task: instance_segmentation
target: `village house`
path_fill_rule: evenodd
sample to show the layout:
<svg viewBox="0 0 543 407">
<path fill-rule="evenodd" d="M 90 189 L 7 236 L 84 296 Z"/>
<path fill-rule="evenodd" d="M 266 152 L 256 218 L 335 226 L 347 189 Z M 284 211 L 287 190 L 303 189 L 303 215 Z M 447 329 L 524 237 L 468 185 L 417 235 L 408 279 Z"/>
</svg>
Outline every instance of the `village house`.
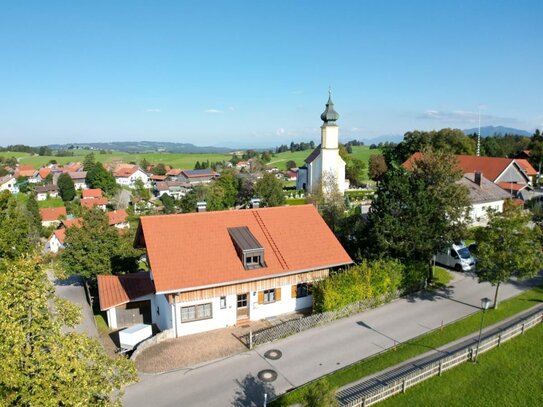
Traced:
<svg viewBox="0 0 543 407">
<path fill-rule="evenodd" d="M 192 185 L 205 184 L 211 182 L 215 178 L 220 175 L 211 169 L 207 168 L 206 169 L 188 170 L 182 170 L 178 178 L 181 181 Z"/>
<path fill-rule="evenodd" d="M 38 201 L 43 201 L 49 198 L 55 198 L 59 196 L 59 190 L 57 186 L 52 184 L 47 184 L 49 185 L 37 186 L 35 187 L 36 199 Z"/>
<path fill-rule="evenodd" d="M 13 194 L 18 193 L 18 188 L 16 184 L 17 183 L 16 179 L 13 175 L 9 174 L 2 177 L 0 177 L 0 192 L 5 190 L 9 191 Z"/>
<path fill-rule="evenodd" d="M 120 164 L 115 170 L 113 174 L 116 180 L 117 184 L 131 188 L 135 188 L 135 183 L 137 180 L 141 180 L 146 188 L 150 188 L 149 177 L 139 166 L 135 165 Z"/>
<path fill-rule="evenodd" d="M 66 229 L 73 227 L 81 227 L 82 222 L 82 218 L 66 218 L 62 219 L 57 229 L 53 231 L 49 238 L 46 241 L 44 249 L 45 253 L 53 253 L 55 254 L 65 247 Z"/>
<path fill-rule="evenodd" d="M 33 177 L 35 173 L 36 175 L 36 170 L 33 166 L 29 165 L 19 165 L 16 169 L 14 174 L 15 178 L 23 177 L 28 178 Z"/>
<path fill-rule="evenodd" d="M 88 209 L 92 209 L 96 207 L 97 208 L 103 211 L 107 210 L 108 199 L 104 197 L 100 197 L 98 198 L 84 198 L 80 200 L 80 203 L 81 207 Z"/>
<path fill-rule="evenodd" d="M 179 175 L 181 174 L 182 170 L 183 169 L 179 169 L 173 168 L 166 172 L 166 180 L 171 181 L 178 181 L 179 179 Z"/>
<path fill-rule="evenodd" d="M 121 230 L 124 229 L 128 229 L 130 226 L 128 220 L 128 213 L 123 209 L 119 209 L 113 211 L 107 212 L 108 220 L 109 225 Z"/>
<path fill-rule="evenodd" d="M 85 171 L 76 171 L 74 172 L 68 172 L 69 175 L 74 183 L 74 186 L 76 190 L 83 190 L 88 188 L 86 181 L 87 172 Z"/>
<path fill-rule="evenodd" d="M 281 207 L 141 217 L 136 237 L 135 245 L 146 249 L 150 272 L 126 276 L 98 276 L 100 308 L 107 313 L 109 328 L 118 328 L 142 322 L 155 324 L 162 330 L 172 329 L 176 337 L 234 325 L 242 320 L 258 320 L 312 307 L 313 298 L 311 289 L 314 282 L 327 277 L 331 268 L 348 265 L 352 261 L 327 225 L 312 205 Z"/>
<path fill-rule="evenodd" d="M 61 218 L 65 218 L 67 215 L 66 209 L 63 205 L 62 207 L 46 208 L 41 208 L 39 209 L 41 220 L 42 226 L 47 227 L 53 225 L 58 226 L 61 222 Z"/>
<path fill-rule="evenodd" d="M 166 193 L 175 199 L 180 199 L 185 196 L 187 192 L 191 190 L 192 186 L 188 183 L 179 181 L 166 181 L 162 182 L 157 182 L 154 186 L 155 195 L 159 198 Z"/>
<path fill-rule="evenodd" d="M 479 171 L 475 173 L 466 173 L 458 183 L 466 187 L 469 190 L 471 206 L 469 216 L 469 222 L 471 226 L 486 226 L 488 222 L 488 212 L 493 211 L 498 213 L 503 212 L 503 208 L 505 200 L 511 197 L 507 192 L 491 181 L 484 177 Z"/>
</svg>

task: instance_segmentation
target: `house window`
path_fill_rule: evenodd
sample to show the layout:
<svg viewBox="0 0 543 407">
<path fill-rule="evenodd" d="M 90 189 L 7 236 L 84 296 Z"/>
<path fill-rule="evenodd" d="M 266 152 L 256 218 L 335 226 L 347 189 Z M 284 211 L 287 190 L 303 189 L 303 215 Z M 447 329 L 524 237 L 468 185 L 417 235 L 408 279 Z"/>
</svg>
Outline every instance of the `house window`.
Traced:
<svg viewBox="0 0 543 407">
<path fill-rule="evenodd" d="M 302 298 L 308 296 L 312 294 L 312 284 L 308 283 L 300 283 L 296 285 L 296 298 Z"/>
<path fill-rule="evenodd" d="M 240 294 L 238 295 L 237 296 L 237 307 L 239 308 L 246 307 L 247 305 L 247 294 Z"/>
<path fill-rule="evenodd" d="M 207 304 L 202 304 L 191 306 L 181 308 L 181 322 L 188 322 L 212 318 L 212 303 L 205 303 Z"/>
<path fill-rule="evenodd" d="M 271 303 L 276 301 L 276 290 L 274 289 L 270 289 L 268 290 L 264 290 L 264 303 Z"/>
<path fill-rule="evenodd" d="M 225 296 L 221 296 L 220 299 L 220 307 L 221 309 L 225 309 L 226 307 L 226 298 Z"/>
<path fill-rule="evenodd" d="M 246 257 L 245 266 L 248 268 L 253 268 L 258 267 L 261 265 L 260 256 L 248 256 Z"/>
</svg>

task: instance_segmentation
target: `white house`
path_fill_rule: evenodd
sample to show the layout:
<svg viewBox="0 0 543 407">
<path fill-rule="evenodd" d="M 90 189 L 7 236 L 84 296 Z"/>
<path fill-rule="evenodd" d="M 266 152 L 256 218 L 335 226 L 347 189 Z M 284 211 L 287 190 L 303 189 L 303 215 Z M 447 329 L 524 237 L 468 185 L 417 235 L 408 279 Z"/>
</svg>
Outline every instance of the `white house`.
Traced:
<svg viewBox="0 0 543 407">
<path fill-rule="evenodd" d="M 74 186 L 76 190 L 83 190 L 88 188 L 88 187 L 86 183 L 86 178 L 87 172 L 85 171 L 75 171 L 73 172 L 68 172 L 69 175 L 74 183 Z"/>
<path fill-rule="evenodd" d="M 40 201 L 44 201 L 45 200 L 49 197 L 50 198 L 54 198 L 59 196 L 59 190 L 57 186 L 52 184 L 47 184 L 49 185 L 39 186 L 35 187 L 36 199 L 36 200 Z"/>
<path fill-rule="evenodd" d="M 101 310 L 107 311 L 109 327 L 116 328 L 145 321 L 155 323 L 162 330 L 172 329 L 175 337 L 234 325 L 241 320 L 258 320 L 311 307 L 313 299 L 311 292 L 312 282 L 327 277 L 330 268 L 346 265 L 353 262 L 312 205 L 281 207 L 154 216 L 141 217 L 136 237 L 136 246 L 146 248 L 150 272 L 131 277 L 121 276 L 97 276 Z"/>
<path fill-rule="evenodd" d="M 339 154 L 339 131 L 336 122 L 340 115 L 334 110 L 334 106 L 330 94 L 325 111 L 320 115 L 323 122 L 321 129 L 321 142 L 305 160 L 305 164 L 298 169 L 296 184 L 296 189 L 311 192 L 316 188 L 320 187 L 326 189 L 332 188 L 331 182 L 335 183 L 338 189 L 342 194 L 348 187 L 348 182 L 345 178 L 345 163 Z"/>
<path fill-rule="evenodd" d="M 63 228 L 54 230 L 50 237 L 46 242 L 44 250 L 47 253 L 57 253 L 64 248 L 65 236 L 65 229 Z"/>
<path fill-rule="evenodd" d="M 488 222 L 488 212 L 493 211 L 498 213 L 503 211 L 504 200 L 512 197 L 507 192 L 491 181 L 486 178 L 479 172 L 474 173 L 466 173 L 458 183 L 467 188 L 470 194 L 471 208 L 469 216 L 471 226 L 485 226 Z"/>
<path fill-rule="evenodd" d="M 165 181 L 161 182 L 157 182 L 154 186 L 155 194 L 159 199 L 162 195 L 167 194 L 176 199 L 180 199 L 187 194 L 186 193 L 192 189 L 192 187 L 189 183 L 178 181 Z"/>
<path fill-rule="evenodd" d="M 14 194 L 19 192 L 17 187 L 16 184 L 16 180 L 14 176 L 10 174 L 0 177 L 0 192 L 3 191 L 7 190 Z"/>
<path fill-rule="evenodd" d="M 128 220 L 128 214 L 125 209 L 120 209 L 108 212 L 107 213 L 109 226 L 112 226 L 118 229 L 128 229 L 130 226 Z"/>
<path fill-rule="evenodd" d="M 141 180 L 146 188 L 150 187 L 149 177 L 139 166 L 135 165 L 121 165 L 115 170 L 114 175 L 116 181 L 119 185 L 124 186 L 134 189 L 136 180 Z"/>
</svg>

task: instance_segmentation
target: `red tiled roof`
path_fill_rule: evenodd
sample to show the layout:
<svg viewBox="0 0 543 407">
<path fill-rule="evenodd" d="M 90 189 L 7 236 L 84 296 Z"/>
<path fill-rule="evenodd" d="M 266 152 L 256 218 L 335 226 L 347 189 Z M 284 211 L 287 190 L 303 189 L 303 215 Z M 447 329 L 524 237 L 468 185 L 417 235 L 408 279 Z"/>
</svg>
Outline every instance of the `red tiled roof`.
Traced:
<svg viewBox="0 0 543 407">
<path fill-rule="evenodd" d="M 82 218 L 74 218 L 70 219 L 66 219 L 62 220 L 62 226 L 63 224 L 65 228 L 74 227 L 81 227 L 83 220 Z"/>
<path fill-rule="evenodd" d="M 42 168 L 39 170 L 39 174 L 42 179 L 45 179 L 51 172 L 51 168 Z"/>
<path fill-rule="evenodd" d="M 173 168 L 175 169 L 171 169 L 165 174 L 168 176 L 178 176 L 182 171 L 182 169 L 177 169 Z"/>
<path fill-rule="evenodd" d="M 18 168 L 18 170 L 23 171 L 35 171 L 35 168 L 31 165 L 19 165 Z"/>
<path fill-rule="evenodd" d="M 115 211 L 109 212 L 107 212 L 108 219 L 108 223 L 110 226 L 125 222 L 127 221 L 128 217 L 126 210 L 122 209 L 120 209 Z"/>
<path fill-rule="evenodd" d="M 527 185 L 523 184 L 512 183 L 506 182 L 501 182 L 497 183 L 497 185 L 506 191 L 520 191 L 527 187 Z"/>
<path fill-rule="evenodd" d="M 63 205 L 63 207 L 45 208 L 42 208 L 39 210 L 42 221 L 51 221 L 58 220 L 59 217 L 68 215 L 67 214 L 66 209 Z"/>
<path fill-rule="evenodd" d="M 88 198 L 102 198 L 103 194 L 101 189 L 97 188 L 99 189 L 87 189 L 82 191 L 82 197 L 83 199 Z"/>
<path fill-rule="evenodd" d="M 497 157 L 487 157 L 467 155 L 456 155 L 454 156 L 457 160 L 457 168 L 459 169 L 464 173 L 471 173 L 480 172 L 488 179 L 494 182 L 503 171 L 514 161 L 513 159 Z M 413 169 L 415 162 L 422 158 L 422 153 L 416 152 L 403 163 L 404 168 L 408 170 Z"/>
<path fill-rule="evenodd" d="M 36 169 L 31 165 L 19 165 L 16 170 L 16 177 L 29 177 L 33 176 L 36 172 Z"/>
<path fill-rule="evenodd" d="M 80 205 L 83 207 L 90 209 L 98 205 L 107 205 L 108 201 L 108 199 L 104 197 L 102 198 L 84 198 L 80 200 Z"/>
<path fill-rule="evenodd" d="M 533 176 L 537 175 L 537 172 L 529 162 L 525 159 L 515 159 L 515 160 L 521 167 L 526 173 L 529 176 Z"/>
<path fill-rule="evenodd" d="M 141 272 L 132 274 L 113 276 L 115 275 L 98 275 L 97 278 L 100 305 L 100 309 L 104 311 L 113 307 L 124 304 L 143 296 L 154 292 L 154 284 L 147 272 Z"/>
<path fill-rule="evenodd" d="M 61 244 L 64 244 L 65 240 L 65 237 L 66 229 L 62 228 L 64 229 L 57 229 L 53 231 L 53 235 L 55 235 Z"/>
<path fill-rule="evenodd" d="M 312 205 L 302 205 L 246 210 L 209 212 L 186 214 L 147 216 L 141 217 L 136 240 L 145 244 L 157 292 L 168 292 L 206 286 L 230 284 L 245 280 L 255 280 L 280 275 L 320 269 L 352 263 L 352 261 L 327 225 Z M 229 234 L 227 228 L 246 226 L 264 248 L 264 260 L 267 266 L 257 269 L 245 270 Z"/>
<path fill-rule="evenodd" d="M 166 175 L 152 175 L 149 177 L 151 180 L 158 181 L 164 181 L 166 179 Z"/>
<path fill-rule="evenodd" d="M 114 175 L 116 177 L 128 177 L 135 173 L 140 168 L 136 165 L 131 165 L 129 166 L 125 165 L 121 165 L 115 170 Z"/>
</svg>

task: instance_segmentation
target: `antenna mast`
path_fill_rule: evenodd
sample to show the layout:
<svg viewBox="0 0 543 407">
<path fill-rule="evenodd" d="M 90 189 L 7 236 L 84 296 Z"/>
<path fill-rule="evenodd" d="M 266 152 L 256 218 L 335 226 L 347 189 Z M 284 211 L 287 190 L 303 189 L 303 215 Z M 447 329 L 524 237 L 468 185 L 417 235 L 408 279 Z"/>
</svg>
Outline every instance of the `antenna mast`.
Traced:
<svg viewBox="0 0 543 407">
<path fill-rule="evenodd" d="M 479 107 L 478 118 L 478 130 L 477 145 L 476 156 L 480 156 L 480 147 L 481 129 L 481 112 Z"/>
</svg>

